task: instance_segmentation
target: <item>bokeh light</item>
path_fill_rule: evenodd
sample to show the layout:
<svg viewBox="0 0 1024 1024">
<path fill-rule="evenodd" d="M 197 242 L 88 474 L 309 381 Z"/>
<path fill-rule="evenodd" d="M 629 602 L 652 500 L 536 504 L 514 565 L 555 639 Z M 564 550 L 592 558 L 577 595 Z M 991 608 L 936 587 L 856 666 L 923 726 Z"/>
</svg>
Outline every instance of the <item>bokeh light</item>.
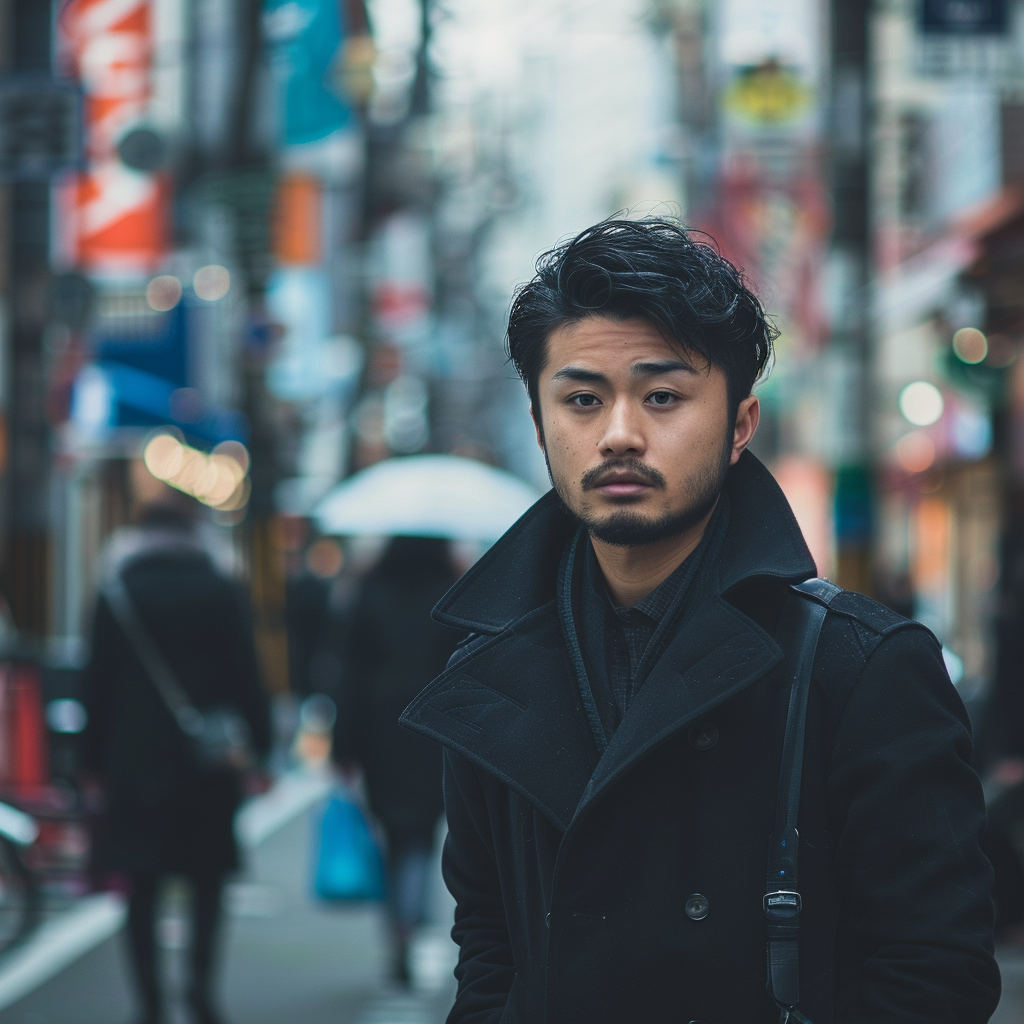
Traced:
<svg viewBox="0 0 1024 1024">
<path fill-rule="evenodd" d="M 343 553 L 340 545 L 335 540 L 328 538 L 320 538 L 308 547 L 305 557 L 305 565 L 311 574 L 322 579 L 328 579 L 336 575 L 342 568 L 344 561 Z"/>
<path fill-rule="evenodd" d="M 223 442 L 209 455 L 188 445 L 172 434 L 162 431 L 151 438 L 144 448 L 143 461 L 153 476 L 209 506 L 222 511 L 234 511 L 243 507 L 248 500 L 251 488 L 248 480 L 249 456 L 244 446 L 238 441 Z"/>
<path fill-rule="evenodd" d="M 161 275 L 152 279 L 146 287 L 146 299 L 149 306 L 154 310 L 160 312 L 168 311 L 174 308 L 180 300 L 182 295 L 182 286 L 180 280 L 172 275 Z"/>
<path fill-rule="evenodd" d="M 969 364 L 978 364 L 985 360 L 989 350 L 988 340 L 983 332 L 976 328 L 966 327 L 955 332 L 952 343 L 955 354 L 963 362 Z"/>
<path fill-rule="evenodd" d="M 214 447 L 212 454 L 217 455 L 224 455 L 234 460 L 243 470 L 243 474 L 248 472 L 250 463 L 249 454 L 245 446 L 241 442 L 234 440 L 228 440 L 220 443 Z"/>
<path fill-rule="evenodd" d="M 184 463 L 184 447 L 172 434 L 162 433 L 152 438 L 146 446 L 144 452 L 144 461 L 147 468 L 155 478 L 166 481 L 176 477 Z"/>
<path fill-rule="evenodd" d="M 193 277 L 193 289 L 199 298 L 206 301 L 216 301 L 224 297 L 230 289 L 230 272 L 224 267 L 215 263 L 198 268 Z"/>
<path fill-rule="evenodd" d="M 941 393 L 935 385 L 926 381 L 915 381 L 902 389 L 898 401 L 900 411 L 906 420 L 915 426 L 928 426 L 936 422 L 941 418 L 944 407 L 944 401 Z"/>
<path fill-rule="evenodd" d="M 897 443 L 895 449 L 896 460 L 902 469 L 911 474 L 923 472 L 933 465 L 936 455 L 935 445 L 930 436 L 923 430 L 915 430 L 901 438 Z"/>
</svg>

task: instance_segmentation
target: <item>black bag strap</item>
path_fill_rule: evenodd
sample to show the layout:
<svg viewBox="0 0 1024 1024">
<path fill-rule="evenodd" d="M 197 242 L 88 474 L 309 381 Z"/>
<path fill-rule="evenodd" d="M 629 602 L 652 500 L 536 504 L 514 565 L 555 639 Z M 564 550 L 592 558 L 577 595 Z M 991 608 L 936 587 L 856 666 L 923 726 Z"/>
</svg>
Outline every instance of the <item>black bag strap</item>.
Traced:
<svg viewBox="0 0 1024 1024">
<path fill-rule="evenodd" d="M 787 674 L 791 682 L 775 822 L 769 850 L 766 894 L 762 900 L 767 922 L 767 964 L 769 993 L 781 1010 L 780 1023 L 797 1022 L 810 1023 L 796 1008 L 799 1001 L 799 923 L 802 901 L 798 886 L 798 821 L 807 708 L 814 658 L 822 625 L 830 603 L 842 589 L 823 579 L 813 578 L 794 586 L 783 610 L 778 639 L 786 655 Z"/>
<path fill-rule="evenodd" d="M 102 586 L 101 591 L 112 611 L 123 633 L 129 641 L 149 678 L 181 730 L 191 739 L 202 733 L 203 715 L 192 703 L 179 680 L 142 621 L 120 573 L 113 573 Z"/>
</svg>

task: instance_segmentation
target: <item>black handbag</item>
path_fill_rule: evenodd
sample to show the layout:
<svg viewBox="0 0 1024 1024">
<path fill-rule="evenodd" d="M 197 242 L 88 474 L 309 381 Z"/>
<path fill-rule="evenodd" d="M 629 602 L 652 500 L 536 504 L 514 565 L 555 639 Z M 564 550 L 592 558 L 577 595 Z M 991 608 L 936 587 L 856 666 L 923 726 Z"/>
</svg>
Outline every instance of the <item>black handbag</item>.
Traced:
<svg viewBox="0 0 1024 1024">
<path fill-rule="evenodd" d="M 814 658 L 821 629 L 829 605 L 842 589 L 823 579 L 813 578 L 790 588 L 792 592 L 784 608 L 778 635 L 783 650 L 787 652 L 786 675 L 791 679 L 775 824 L 769 848 L 766 894 L 762 898 L 767 924 L 767 955 L 768 991 L 780 1010 L 779 1024 L 813 1024 L 799 1009 L 799 919 L 803 904 L 798 885 L 798 820 L 807 709 Z"/>
<path fill-rule="evenodd" d="M 190 742 L 194 762 L 201 770 L 210 771 L 229 769 L 242 770 L 252 765 L 251 733 L 246 719 L 234 708 L 218 707 L 202 710 L 196 708 L 142 621 L 120 574 L 115 572 L 103 587 L 102 592 L 124 634 L 130 642 L 144 669 L 178 726 Z"/>
</svg>

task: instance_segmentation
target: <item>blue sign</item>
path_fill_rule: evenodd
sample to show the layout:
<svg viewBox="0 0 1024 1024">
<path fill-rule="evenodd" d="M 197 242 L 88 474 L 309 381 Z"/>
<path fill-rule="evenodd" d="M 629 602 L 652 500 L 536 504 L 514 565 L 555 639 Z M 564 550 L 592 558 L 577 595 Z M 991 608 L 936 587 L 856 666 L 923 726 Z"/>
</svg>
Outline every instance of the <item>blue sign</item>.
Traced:
<svg viewBox="0 0 1024 1024">
<path fill-rule="evenodd" d="M 211 445 L 227 439 L 247 440 L 246 420 L 238 411 L 208 406 L 189 380 L 189 305 L 182 300 L 169 312 L 101 319 L 91 338 L 94 361 L 82 369 L 73 392 L 71 420 L 81 435 L 99 437 L 115 427 L 145 427 L 176 424 L 190 440 Z"/>
<path fill-rule="evenodd" d="M 339 0 L 265 0 L 263 15 L 264 36 L 270 48 L 271 62 L 279 87 L 281 128 L 284 145 L 293 145 L 314 142 L 350 125 L 354 119 L 352 109 L 334 89 L 331 78 L 344 34 Z"/>
<path fill-rule="evenodd" d="M 920 21 L 921 30 L 928 34 L 955 35 L 1002 35 L 1008 31 L 1007 0 L 921 0 Z"/>
</svg>

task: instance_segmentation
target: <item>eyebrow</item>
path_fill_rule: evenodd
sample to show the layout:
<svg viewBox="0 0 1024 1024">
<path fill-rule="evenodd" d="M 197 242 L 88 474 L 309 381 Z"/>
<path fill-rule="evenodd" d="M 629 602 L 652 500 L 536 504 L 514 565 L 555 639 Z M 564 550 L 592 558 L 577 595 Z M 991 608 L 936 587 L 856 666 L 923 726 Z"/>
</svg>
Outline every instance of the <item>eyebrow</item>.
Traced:
<svg viewBox="0 0 1024 1024">
<path fill-rule="evenodd" d="M 567 366 L 554 373 L 552 377 L 553 380 L 567 380 L 584 383 L 607 383 L 608 379 L 606 375 L 596 371 L 587 370 L 579 367 Z"/>
<path fill-rule="evenodd" d="M 636 363 L 631 366 L 631 374 L 635 376 L 656 376 L 679 371 L 690 373 L 697 373 L 696 368 L 689 363 L 681 360 L 662 360 L 649 362 Z"/>
<path fill-rule="evenodd" d="M 658 376 L 680 371 L 691 373 L 699 372 L 690 364 L 681 360 L 669 359 L 634 363 L 629 370 L 634 377 L 647 377 Z M 552 377 L 553 380 L 567 380 L 579 383 L 607 383 L 608 379 L 606 375 L 600 372 L 573 366 L 566 366 L 555 372 Z"/>
</svg>

